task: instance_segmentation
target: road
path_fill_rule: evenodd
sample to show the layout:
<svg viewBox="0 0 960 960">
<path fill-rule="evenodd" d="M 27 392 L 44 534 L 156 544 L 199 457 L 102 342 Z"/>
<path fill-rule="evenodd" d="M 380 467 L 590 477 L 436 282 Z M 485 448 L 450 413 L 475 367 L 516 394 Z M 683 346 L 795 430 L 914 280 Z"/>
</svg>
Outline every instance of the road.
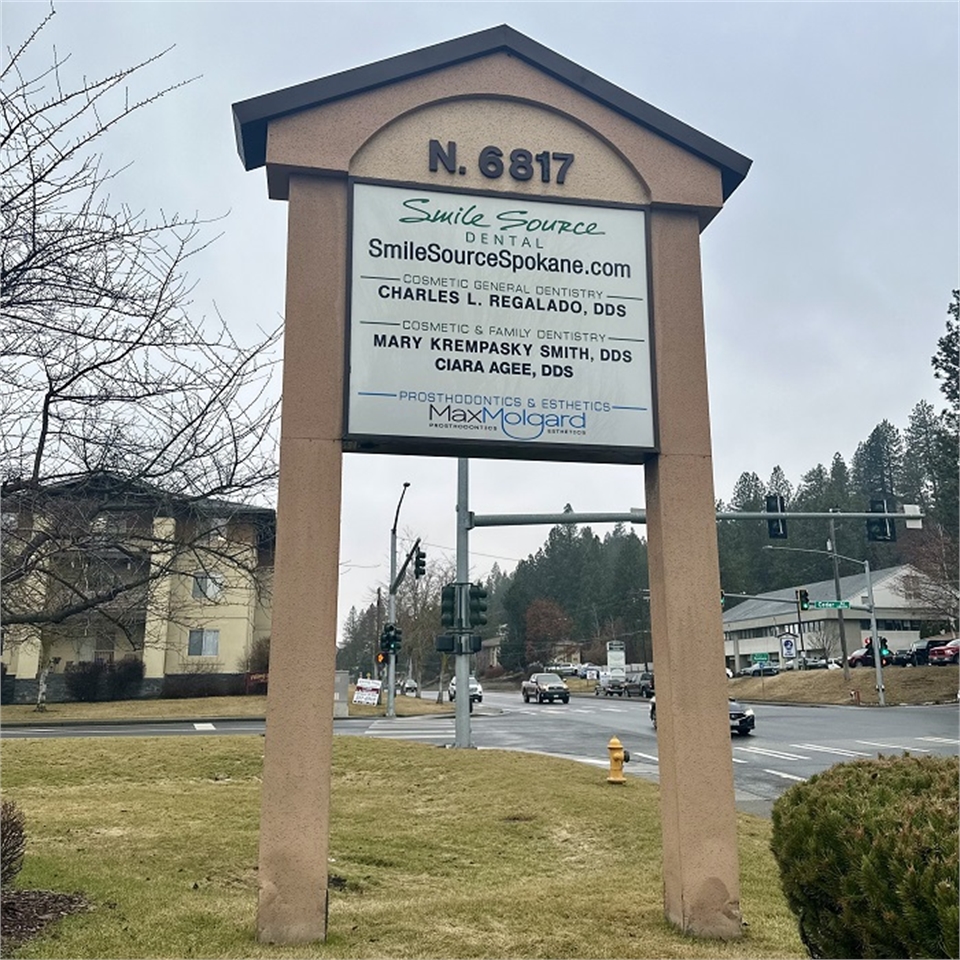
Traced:
<svg viewBox="0 0 960 960">
<path fill-rule="evenodd" d="M 899 753 L 957 755 L 959 743 L 957 705 L 874 708 L 754 704 L 758 727 L 750 737 L 730 737 L 738 808 L 766 816 L 773 802 L 787 787 L 843 760 Z M 573 759 L 602 768 L 608 767 L 607 741 L 616 734 L 632 756 L 626 774 L 658 780 L 657 736 L 650 723 L 648 702 L 637 699 L 574 697 L 569 704 L 524 704 L 518 693 L 486 692 L 483 704 L 476 706 L 471 723 L 472 745 L 478 748 L 524 750 Z M 237 720 L 206 722 L 98 724 L 51 727 L 6 727 L 0 732 L 4 738 L 251 734 L 264 732 L 262 720 Z M 424 716 L 408 718 L 353 718 L 334 722 L 338 734 L 402 739 L 447 746 L 455 740 L 453 717 Z"/>
</svg>

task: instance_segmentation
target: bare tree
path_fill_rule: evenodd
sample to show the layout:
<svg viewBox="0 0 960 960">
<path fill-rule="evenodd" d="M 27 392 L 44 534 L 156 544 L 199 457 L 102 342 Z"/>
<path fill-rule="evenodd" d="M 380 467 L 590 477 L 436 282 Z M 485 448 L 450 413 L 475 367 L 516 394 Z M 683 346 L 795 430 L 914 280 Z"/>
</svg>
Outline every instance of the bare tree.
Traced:
<svg viewBox="0 0 960 960">
<path fill-rule="evenodd" d="M 98 80 L 67 80 L 67 57 L 33 68 L 42 30 L 54 15 L 53 9 L 19 48 L 11 49 L 0 75 L 0 199 L 4 228 L 0 249 L 0 478 L 4 517 L 2 619 L 4 627 L 61 628 L 95 614 L 123 626 L 129 606 L 142 604 L 151 587 L 173 571 L 212 561 L 248 567 L 256 558 L 209 537 L 209 519 L 265 500 L 276 478 L 276 399 L 270 388 L 280 326 L 242 344 L 218 315 L 213 322 L 194 316 L 188 262 L 208 245 L 205 220 L 161 214 L 156 219 L 108 195 L 114 176 L 99 151 L 100 143 L 120 122 L 183 85 L 178 83 L 132 100 L 127 83 L 163 57 L 164 53 Z M 144 520 L 174 517 L 172 525 Z"/>
</svg>

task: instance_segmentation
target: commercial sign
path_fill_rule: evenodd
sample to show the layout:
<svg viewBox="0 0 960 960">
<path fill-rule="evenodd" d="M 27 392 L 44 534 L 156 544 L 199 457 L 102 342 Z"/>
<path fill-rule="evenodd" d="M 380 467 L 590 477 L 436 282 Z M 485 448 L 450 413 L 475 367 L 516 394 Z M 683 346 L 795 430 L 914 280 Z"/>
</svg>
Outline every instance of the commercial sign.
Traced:
<svg viewBox="0 0 960 960">
<path fill-rule="evenodd" d="M 379 701 L 381 689 L 381 681 L 367 678 L 359 678 L 356 682 L 353 700 L 353 704 L 377 705 Z"/>
<path fill-rule="evenodd" d="M 353 184 L 348 366 L 345 440 L 348 448 L 523 458 L 642 462 L 656 447 L 649 309 L 645 211 L 633 208 L 587 205 L 359 182 Z"/>
</svg>

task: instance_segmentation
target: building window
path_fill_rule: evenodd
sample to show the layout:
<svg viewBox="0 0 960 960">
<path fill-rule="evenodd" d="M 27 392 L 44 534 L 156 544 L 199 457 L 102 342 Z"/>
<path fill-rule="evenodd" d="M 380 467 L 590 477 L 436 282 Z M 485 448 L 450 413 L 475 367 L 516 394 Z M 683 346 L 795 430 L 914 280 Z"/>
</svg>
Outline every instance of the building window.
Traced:
<svg viewBox="0 0 960 960">
<path fill-rule="evenodd" d="M 202 532 L 203 540 L 208 544 L 216 544 L 224 542 L 227 538 L 226 536 L 228 521 L 227 517 L 211 517 L 204 522 Z"/>
<path fill-rule="evenodd" d="M 194 599 L 216 601 L 221 598 L 224 586 L 224 579 L 221 573 L 207 573 L 201 572 L 193 575 L 192 595 Z"/>
<path fill-rule="evenodd" d="M 188 645 L 188 656 L 197 656 L 214 657 L 218 655 L 219 643 L 219 630 L 203 629 L 189 630 Z"/>
<path fill-rule="evenodd" d="M 115 646 L 115 638 L 111 635 L 97 634 L 95 638 L 94 651 L 94 661 L 104 663 L 112 663 L 114 660 Z"/>
</svg>

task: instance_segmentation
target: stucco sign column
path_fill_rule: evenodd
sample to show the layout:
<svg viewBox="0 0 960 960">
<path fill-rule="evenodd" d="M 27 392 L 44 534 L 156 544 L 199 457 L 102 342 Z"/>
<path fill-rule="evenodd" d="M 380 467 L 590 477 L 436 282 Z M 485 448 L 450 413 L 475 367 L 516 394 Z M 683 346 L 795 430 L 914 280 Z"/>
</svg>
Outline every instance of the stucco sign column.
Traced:
<svg viewBox="0 0 960 960">
<path fill-rule="evenodd" d="M 645 464 L 660 750 L 666 916 L 688 933 L 737 937 L 740 923 L 732 764 L 729 750 L 699 266 L 699 235 L 747 173 L 749 160 L 505 26 L 234 104 L 239 151 L 247 169 L 266 166 L 270 197 L 289 201 L 286 333 L 277 555 L 261 823 L 258 935 L 264 941 L 293 943 L 325 938 L 341 467 L 342 451 Z"/>
</svg>

